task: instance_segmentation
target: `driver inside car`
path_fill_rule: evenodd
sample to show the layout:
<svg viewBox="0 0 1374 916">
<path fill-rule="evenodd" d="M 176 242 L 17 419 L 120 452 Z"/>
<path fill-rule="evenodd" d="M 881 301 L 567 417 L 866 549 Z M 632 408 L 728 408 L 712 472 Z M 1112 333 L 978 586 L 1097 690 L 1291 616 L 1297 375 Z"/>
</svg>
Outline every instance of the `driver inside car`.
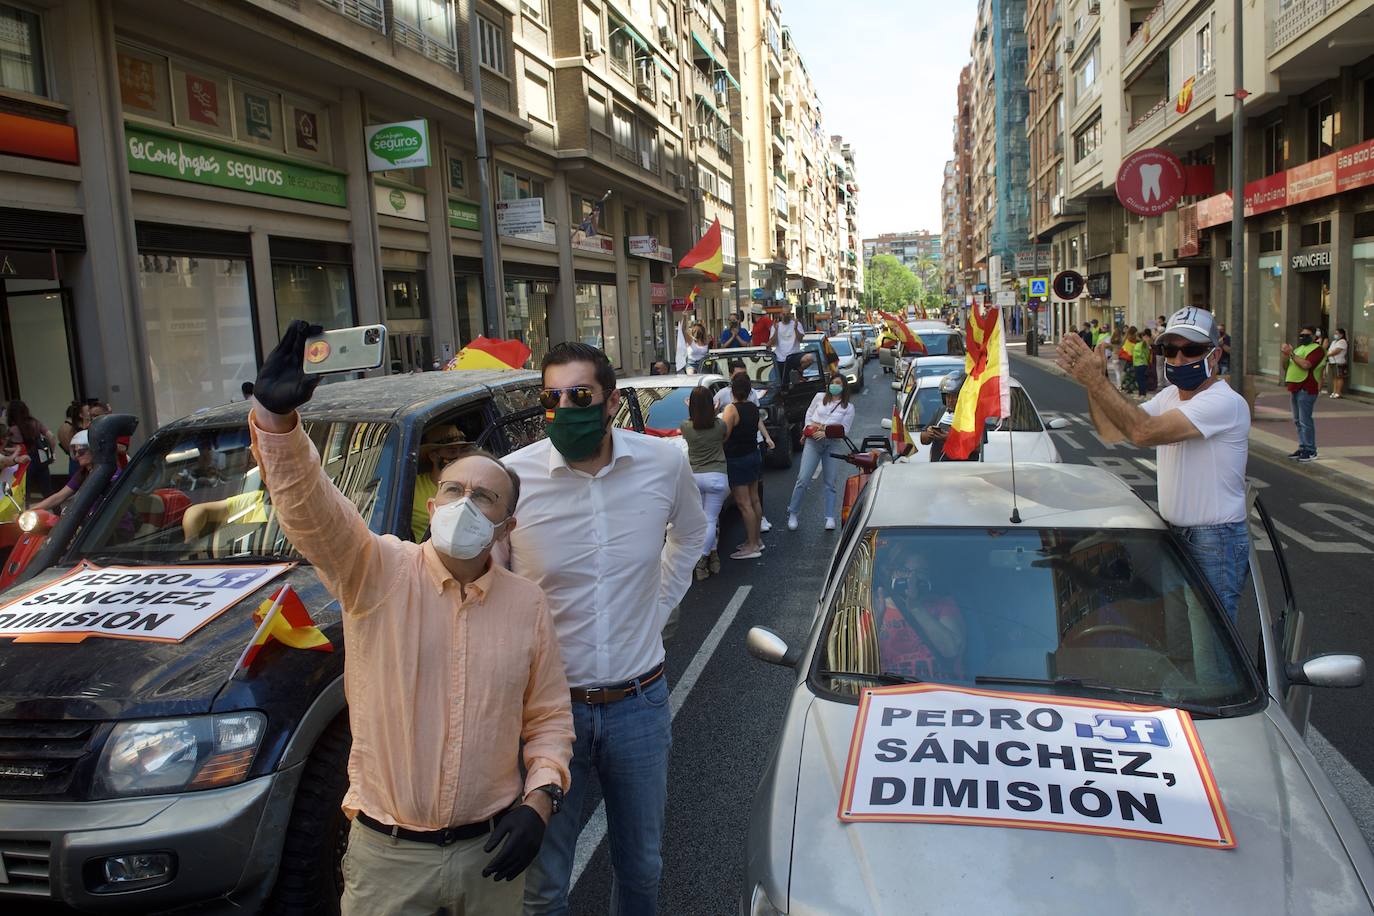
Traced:
<svg viewBox="0 0 1374 916">
<path fill-rule="evenodd" d="M 187 506 L 181 516 L 181 523 L 185 542 L 190 543 L 223 525 L 232 524 L 264 524 L 268 521 L 267 502 L 267 491 L 261 486 L 260 475 L 256 468 L 256 461 L 251 461 L 243 476 L 245 491 L 228 498 L 200 503 Z"/>
<path fill-rule="evenodd" d="M 886 580 L 875 584 L 878 608 L 878 638 L 882 672 L 925 681 L 962 681 L 966 634 L 963 616 L 958 606 L 950 596 L 936 592 L 929 577 L 929 562 L 923 553 L 910 546 L 898 545 L 896 559 Z"/>
</svg>

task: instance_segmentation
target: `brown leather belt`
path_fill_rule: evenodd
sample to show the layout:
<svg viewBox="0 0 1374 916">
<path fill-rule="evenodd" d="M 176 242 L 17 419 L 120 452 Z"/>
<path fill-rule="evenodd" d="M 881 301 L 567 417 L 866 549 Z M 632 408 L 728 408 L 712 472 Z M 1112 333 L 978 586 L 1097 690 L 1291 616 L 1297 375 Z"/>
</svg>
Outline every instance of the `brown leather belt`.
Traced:
<svg viewBox="0 0 1374 916">
<path fill-rule="evenodd" d="M 598 687 L 582 688 L 570 688 L 571 702 L 592 705 L 614 703 L 635 695 L 654 682 L 664 676 L 664 665 L 661 663 L 648 673 L 619 684 Z"/>
<path fill-rule="evenodd" d="M 484 821 L 432 831 L 419 831 L 382 823 L 361 812 L 356 815 L 357 821 L 375 832 L 389 837 L 441 846 L 447 846 L 459 841 L 473 839 L 490 833 L 497 821 L 505 812 L 500 813 Z"/>
</svg>

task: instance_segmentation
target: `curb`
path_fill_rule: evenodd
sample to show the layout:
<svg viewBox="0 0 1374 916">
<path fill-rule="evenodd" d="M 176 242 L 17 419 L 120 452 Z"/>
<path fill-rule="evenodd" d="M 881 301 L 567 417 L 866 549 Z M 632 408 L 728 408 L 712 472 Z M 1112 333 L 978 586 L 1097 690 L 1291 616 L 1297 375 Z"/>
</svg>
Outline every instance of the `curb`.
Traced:
<svg viewBox="0 0 1374 916">
<path fill-rule="evenodd" d="M 1374 497 L 1367 495 L 1374 483 L 1363 477 L 1317 462 L 1300 463 L 1288 460 L 1286 451 L 1256 438 L 1256 431 L 1252 425 L 1249 446 L 1251 452 L 1270 462 L 1289 469 L 1310 479 L 1340 489 L 1345 497 L 1357 499 L 1374 506 Z M 1054 361 L 1042 357 L 1013 353 L 1014 358 L 1024 360 L 1061 377 L 1068 377 Z M 1258 431 L 1265 436 L 1274 435 Z"/>
</svg>

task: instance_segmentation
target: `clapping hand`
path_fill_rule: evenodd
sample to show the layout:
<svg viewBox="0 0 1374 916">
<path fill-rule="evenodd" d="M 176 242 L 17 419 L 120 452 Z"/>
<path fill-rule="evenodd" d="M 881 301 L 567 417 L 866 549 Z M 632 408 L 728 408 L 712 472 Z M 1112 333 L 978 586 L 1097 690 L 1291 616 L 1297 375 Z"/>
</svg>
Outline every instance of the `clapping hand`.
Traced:
<svg viewBox="0 0 1374 916">
<path fill-rule="evenodd" d="M 1095 377 L 1104 376 L 1106 369 L 1104 359 L 1085 344 L 1077 335 L 1069 334 L 1060 339 L 1058 346 L 1056 362 L 1067 375 L 1085 386 Z"/>
</svg>

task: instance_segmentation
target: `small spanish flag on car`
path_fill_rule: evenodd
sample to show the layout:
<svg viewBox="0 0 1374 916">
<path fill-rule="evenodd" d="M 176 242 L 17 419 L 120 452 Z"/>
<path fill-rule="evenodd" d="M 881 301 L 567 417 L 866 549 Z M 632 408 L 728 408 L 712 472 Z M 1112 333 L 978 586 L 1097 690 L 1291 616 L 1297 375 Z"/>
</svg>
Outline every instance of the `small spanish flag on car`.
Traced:
<svg viewBox="0 0 1374 916">
<path fill-rule="evenodd" d="M 258 606 L 252 615 L 259 626 L 240 660 L 240 667 L 250 667 L 261 649 L 272 639 L 292 648 L 329 652 L 333 650 L 332 644 L 316 625 L 298 596 L 289 585 L 284 585 Z"/>
</svg>

